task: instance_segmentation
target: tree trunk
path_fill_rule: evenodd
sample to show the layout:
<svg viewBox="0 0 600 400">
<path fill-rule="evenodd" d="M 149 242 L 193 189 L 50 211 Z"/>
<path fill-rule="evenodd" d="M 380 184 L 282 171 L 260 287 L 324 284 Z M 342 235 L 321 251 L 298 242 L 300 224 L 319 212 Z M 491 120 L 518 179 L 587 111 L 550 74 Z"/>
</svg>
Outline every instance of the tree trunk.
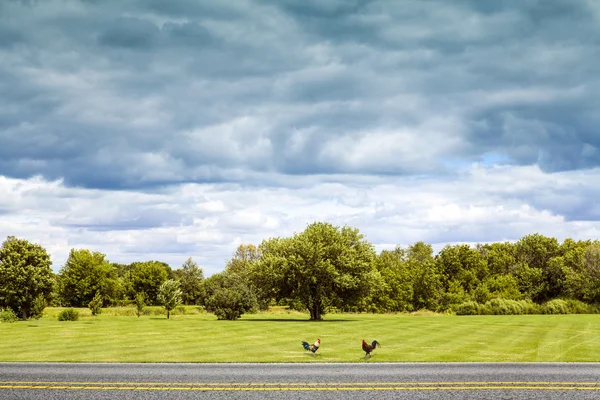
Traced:
<svg viewBox="0 0 600 400">
<path fill-rule="evenodd" d="M 321 314 L 321 308 L 319 302 L 316 300 L 314 300 L 309 308 L 310 316 L 310 320 L 320 320 L 322 319 Z"/>
<path fill-rule="evenodd" d="M 170 319 L 170 310 L 167 310 L 167 318 Z"/>
</svg>

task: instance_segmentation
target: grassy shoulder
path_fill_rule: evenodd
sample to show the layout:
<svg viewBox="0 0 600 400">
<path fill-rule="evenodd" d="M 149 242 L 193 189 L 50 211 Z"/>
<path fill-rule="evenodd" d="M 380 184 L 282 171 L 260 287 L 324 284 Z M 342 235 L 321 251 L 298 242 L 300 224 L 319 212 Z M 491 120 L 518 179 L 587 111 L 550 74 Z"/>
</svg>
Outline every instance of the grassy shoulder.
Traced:
<svg viewBox="0 0 600 400">
<path fill-rule="evenodd" d="M 388 314 L 384 315 L 362 314 L 330 314 L 321 322 L 308 322 L 308 314 L 278 309 L 269 312 L 247 315 L 236 321 L 221 321 L 195 307 L 186 307 L 175 311 L 168 320 L 158 307 L 138 319 L 133 308 L 105 308 L 100 316 L 92 317 L 88 309 L 79 309 L 81 317 L 78 321 L 57 321 L 60 308 L 47 308 L 43 319 L 0 324 L 0 361 L 119 362 L 414 362 L 453 361 L 457 362 L 600 361 L 600 315 L 534 315 L 468 316 Z M 376 339 L 383 346 L 375 350 L 372 359 L 364 360 L 360 342 L 363 338 L 369 342 Z M 301 340 L 312 342 L 318 337 L 322 344 L 315 357 L 302 349 Z"/>
</svg>

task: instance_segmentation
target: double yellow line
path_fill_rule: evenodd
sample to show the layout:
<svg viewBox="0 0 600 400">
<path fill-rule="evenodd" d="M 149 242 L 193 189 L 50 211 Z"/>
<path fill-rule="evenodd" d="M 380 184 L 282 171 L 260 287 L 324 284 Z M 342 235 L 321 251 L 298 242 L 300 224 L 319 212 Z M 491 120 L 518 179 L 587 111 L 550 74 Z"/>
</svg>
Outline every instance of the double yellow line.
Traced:
<svg viewBox="0 0 600 400">
<path fill-rule="evenodd" d="M 42 390 L 46 389 L 73 390 L 110 390 L 117 391 L 132 390 L 155 391 L 413 391 L 450 390 L 458 391 L 463 390 L 575 390 L 600 391 L 600 382 L 358 382 L 314 383 L 309 382 L 299 383 L 198 383 L 176 382 L 171 383 L 161 382 L 0 382 L 0 389 L 33 389 Z"/>
</svg>

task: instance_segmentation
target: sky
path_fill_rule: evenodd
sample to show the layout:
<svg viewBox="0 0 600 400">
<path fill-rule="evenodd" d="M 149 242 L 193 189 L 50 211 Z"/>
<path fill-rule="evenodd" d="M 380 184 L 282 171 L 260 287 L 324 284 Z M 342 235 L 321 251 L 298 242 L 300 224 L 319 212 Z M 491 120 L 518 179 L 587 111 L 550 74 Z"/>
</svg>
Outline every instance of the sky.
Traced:
<svg viewBox="0 0 600 400">
<path fill-rule="evenodd" d="M 291 236 L 316 220 L 357 227 L 378 251 L 425 241 L 438 250 L 447 244 L 512 241 L 536 232 L 560 239 L 596 239 L 600 238 L 600 2 L 594 0 L 510 0 L 499 2 L 469 0 L 234 0 L 4 0 L 0 2 L 0 241 L 11 235 L 40 244 L 50 253 L 55 271 L 61 270 L 72 248 L 100 251 L 112 262 L 163 260 L 176 269 L 191 256 L 208 276 L 223 269 L 239 244 L 258 244 L 267 238 Z"/>
</svg>

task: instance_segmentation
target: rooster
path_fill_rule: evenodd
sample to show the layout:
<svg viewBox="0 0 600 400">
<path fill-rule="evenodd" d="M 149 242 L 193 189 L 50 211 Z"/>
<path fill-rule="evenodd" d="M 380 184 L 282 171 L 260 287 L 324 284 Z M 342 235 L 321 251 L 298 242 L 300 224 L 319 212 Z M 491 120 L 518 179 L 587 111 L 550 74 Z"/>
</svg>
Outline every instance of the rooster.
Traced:
<svg viewBox="0 0 600 400">
<path fill-rule="evenodd" d="M 303 346 L 306 351 L 311 351 L 314 356 L 315 354 L 315 352 L 319 349 L 320 343 L 320 338 L 319 338 L 312 344 L 307 343 L 309 342 L 303 341 L 302 340 L 302 344 Z"/>
<path fill-rule="evenodd" d="M 365 359 L 367 356 L 371 357 L 371 353 L 379 344 L 380 348 L 382 346 L 375 340 L 370 344 L 368 344 L 363 338 L 362 343 L 362 350 L 366 352 Z"/>
</svg>

